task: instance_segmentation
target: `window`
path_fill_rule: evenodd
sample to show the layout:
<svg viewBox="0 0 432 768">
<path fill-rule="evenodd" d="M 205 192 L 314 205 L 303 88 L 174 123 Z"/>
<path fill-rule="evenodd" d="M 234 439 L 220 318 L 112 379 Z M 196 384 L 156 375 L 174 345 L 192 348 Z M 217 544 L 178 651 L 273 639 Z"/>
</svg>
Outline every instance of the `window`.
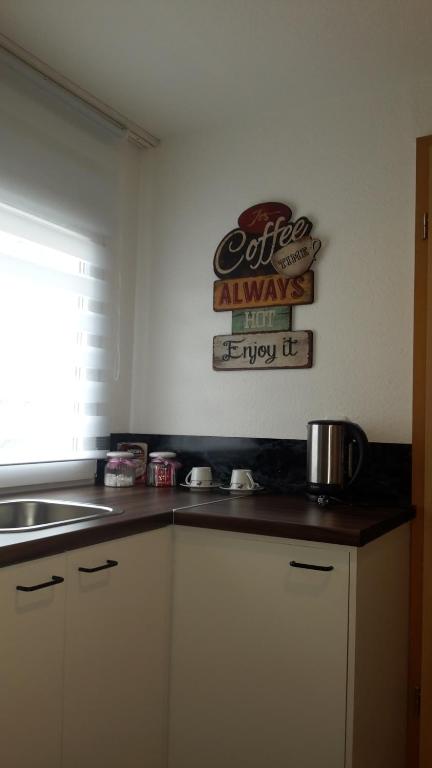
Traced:
<svg viewBox="0 0 432 768">
<path fill-rule="evenodd" d="M 0 204 L 0 269 L 1 281 L 0 326 L 3 330 L 1 351 L 4 362 L 0 379 L 0 463 L 35 461 L 83 457 L 98 448 L 98 438 L 108 433 L 107 408 L 108 349 L 109 334 L 107 289 L 109 274 L 106 249 L 87 238 Z"/>
<path fill-rule="evenodd" d="M 128 422 L 116 420 L 116 403 L 123 403 L 122 419 L 128 415 L 130 372 L 120 368 L 120 339 L 132 340 L 132 311 L 120 311 L 126 288 L 134 289 L 134 254 L 121 252 L 120 244 L 131 244 L 124 235 L 124 226 L 131 231 L 137 222 L 125 219 L 125 199 L 138 191 L 138 150 L 128 146 L 126 134 L 5 53 L 0 53 L 0 321 L 1 325 L 0 430 L 0 465 L 77 460 L 76 466 L 70 466 L 70 477 L 77 479 L 78 460 L 100 455 L 110 431 L 128 429 Z M 0 485 L 10 485 L 17 471 L 8 470 L 5 482 L 0 468 Z M 44 483 L 59 471 L 42 471 Z M 31 471 L 26 482 L 34 482 L 35 474 Z M 89 464 L 83 461 L 83 471 L 89 474 Z M 63 464 L 61 479 L 68 474 Z M 130 362 L 130 349 L 123 358 Z"/>
</svg>

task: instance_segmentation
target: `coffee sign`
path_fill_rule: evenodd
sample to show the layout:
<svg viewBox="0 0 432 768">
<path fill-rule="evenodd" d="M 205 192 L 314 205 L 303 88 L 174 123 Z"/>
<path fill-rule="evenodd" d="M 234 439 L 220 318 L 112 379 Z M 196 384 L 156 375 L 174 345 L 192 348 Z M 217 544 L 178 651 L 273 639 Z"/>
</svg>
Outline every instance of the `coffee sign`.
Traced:
<svg viewBox="0 0 432 768">
<path fill-rule="evenodd" d="M 292 309 L 290 305 L 283 307 L 279 307 L 239 310 L 232 312 L 232 333 L 247 333 L 261 331 L 292 330 Z"/>
<path fill-rule="evenodd" d="M 238 224 L 241 230 L 254 234 L 263 234 L 267 225 L 271 222 L 276 223 L 283 220 L 289 222 L 292 216 L 292 210 L 286 205 L 281 203 L 270 202 L 262 204 L 256 205 L 249 208 L 240 215 L 238 219 Z"/>
<path fill-rule="evenodd" d="M 310 237 L 305 237 L 280 249 L 273 254 L 272 259 L 272 263 L 278 273 L 289 278 L 293 278 L 301 275 L 311 267 L 321 246 L 321 241 Z"/>
<path fill-rule="evenodd" d="M 312 363 L 312 331 L 292 331 L 290 332 L 265 332 L 254 334 L 223 335 L 214 337 L 213 360 L 213 366 L 215 370 L 266 370 L 280 368 L 309 368 Z"/>
<path fill-rule="evenodd" d="M 241 278 L 230 280 L 214 281 L 214 311 L 222 311 L 260 307 L 268 307 L 299 304 L 308 304 L 313 302 L 313 296 L 314 276 L 311 270 L 297 278 L 291 279 L 277 275 L 262 276 L 254 278 Z"/>
<path fill-rule="evenodd" d="M 312 331 L 292 331 L 292 307 L 297 304 L 308 304 L 314 302 L 314 274 L 312 268 L 321 247 L 321 241 L 312 235 L 313 224 L 305 215 L 294 219 L 291 207 L 281 202 L 266 202 L 249 207 L 238 218 L 238 226 L 221 239 L 214 256 L 214 271 L 219 280 L 214 282 L 214 311 L 232 311 L 232 336 L 219 336 L 214 339 L 213 364 L 214 370 L 225 370 L 283 368 L 306 368 L 312 366 Z M 263 333 L 252 333 L 263 327 Z M 289 310 L 289 321 L 284 318 Z M 273 320 L 279 318 L 279 325 Z M 262 316 L 257 312 L 267 312 Z M 280 333 L 282 329 L 290 333 Z M 237 335 L 240 330 L 244 336 Z"/>
</svg>

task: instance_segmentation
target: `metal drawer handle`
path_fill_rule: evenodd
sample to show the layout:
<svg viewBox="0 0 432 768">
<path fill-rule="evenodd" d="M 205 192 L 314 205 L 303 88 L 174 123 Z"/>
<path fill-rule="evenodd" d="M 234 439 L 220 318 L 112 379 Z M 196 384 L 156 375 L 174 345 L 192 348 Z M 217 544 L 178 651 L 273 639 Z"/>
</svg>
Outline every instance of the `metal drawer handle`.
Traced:
<svg viewBox="0 0 432 768">
<path fill-rule="evenodd" d="M 112 560 L 107 560 L 105 564 L 92 568 L 80 567 L 79 566 L 78 571 L 88 573 L 92 573 L 100 571 L 105 569 L 112 568 L 118 566 L 118 561 Z"/>
<path fill-rule="evenodd" d="M 322 566 L 305 563 L 301 563 L 294 561 L 290 561 L 290 566 L 297 568 L 307 569 L 328 572 L 334 570 L 334 566 L 331 565 L 327 566 Z"/>
<path fill-rule="evenodd" d="M 46 582 L 32 586 L 24 586 L 20 585 L 16 586 L 16 590 L 26 592 L 30 592 L 38 590 L 56 585 L 64 582 L 64 579 L 65 578 L 53 575 L 51 581 Z"/>
</svg>

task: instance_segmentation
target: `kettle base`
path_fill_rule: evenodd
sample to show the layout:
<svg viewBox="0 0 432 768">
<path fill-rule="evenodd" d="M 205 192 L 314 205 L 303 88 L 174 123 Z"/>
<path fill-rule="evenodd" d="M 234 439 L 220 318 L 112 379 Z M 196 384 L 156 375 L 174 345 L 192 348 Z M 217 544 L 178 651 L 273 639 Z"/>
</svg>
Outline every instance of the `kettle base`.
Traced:
<svg viewBox="0 0 432 768">
<path fill-rule="evenodd" d="M 313 486 L 309 485 L 306 495 L 309 500 L 323 507 L 335 503 L 343 503 L 343 489 L 330 485 L 326 487 L 320 486 Z"/>
<path fill-rule="evenodd" d="M 327 506 L 329 505 L 331 501 L 331 497 L 327 495 L 321 494 L 317 495 L 309 493 L 308 492 L 307 497 L 310 501 L 317 503 L 320 506 Z"/>
</svg>

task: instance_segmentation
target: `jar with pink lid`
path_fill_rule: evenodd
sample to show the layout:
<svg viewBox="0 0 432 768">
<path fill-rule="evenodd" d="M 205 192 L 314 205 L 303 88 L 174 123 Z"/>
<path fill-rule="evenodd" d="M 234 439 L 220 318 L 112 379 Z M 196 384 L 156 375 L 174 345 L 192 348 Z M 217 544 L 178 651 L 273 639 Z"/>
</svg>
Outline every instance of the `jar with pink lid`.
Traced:
<svg viewBox="0 0 432 768">
<path fill-rule="evenodd" d="M 176 460 L 176 453 L 172 452 L 151 452 L 149 455 L 150 461 L 147 468 L 147 485 L 158 487 L 166 487 L 175 486 L 177 482 L 177 471 L 182 465 Z"/>
<path fill-rule="evenodd" d="M 135 482 L 135 463 L 133 454 L 129 452 L 114 451 L 107 453 L 107 463 L 105 467 L 104 478 L 104 482 L 105 486 L 114 487 L 124 487 L 133 486 Z"/>
</svg>

